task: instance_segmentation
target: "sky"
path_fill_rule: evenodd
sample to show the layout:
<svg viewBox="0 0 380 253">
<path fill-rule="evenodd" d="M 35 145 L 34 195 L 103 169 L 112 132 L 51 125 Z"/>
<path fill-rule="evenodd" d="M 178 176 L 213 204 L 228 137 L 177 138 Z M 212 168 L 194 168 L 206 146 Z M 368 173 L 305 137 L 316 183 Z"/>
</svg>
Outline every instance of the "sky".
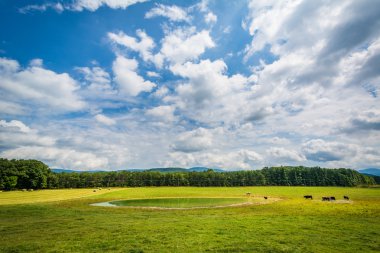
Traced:
<svg viewBox="0 0 380 253">
<path fill-rule="evenodd" d="M 66 1 L 0 0 L 0 158 L 35 159 L 43 161 L 51 167 L 78 170 L 114 170 L 136 168 L 201 166 L 231 170 L 259 169 L 265 166 L 292 165 L 316 166 L 334 168 L 342 167 L 356 169 L 380 166 L 380 0 L 311 1 L 293 0 L 239 0 L 235 1 L 221 0 L 154 1 L 144 0 L 72 0 Z"/>
</svg>

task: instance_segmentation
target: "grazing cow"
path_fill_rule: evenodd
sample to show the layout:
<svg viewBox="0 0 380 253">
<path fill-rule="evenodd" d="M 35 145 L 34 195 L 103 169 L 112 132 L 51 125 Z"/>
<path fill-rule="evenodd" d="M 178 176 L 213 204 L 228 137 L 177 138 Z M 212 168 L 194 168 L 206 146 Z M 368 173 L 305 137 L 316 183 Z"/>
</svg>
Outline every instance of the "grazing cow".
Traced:
<svg viewBox="0 0 380 253">
<path fill-rule="evenodd" d="M 250 197 L 248 196 L 251 196 L 251 194 L 252 193 L 248 192 L 247 191 L 246 196 Z"/>
<path fill-rule="evenodd" d="M 268 197 L 266 196 L 264 196 L 264 199 L 268 199 Z"/>
<path fill-rule="evenodd" d="M 345 201 L 346 200 L 349 200 L 349 197 L 348 196 L 344 196 Z"/>
<path fill-rule="evenodd" d="M 322 201 L 330 201 L 330 197 L 322 197 Z"/>
<path fill-rule="evenodd" d="M 312 195 L 305 195 L 304 198 L 307 199 L 313 199 Z"/>
<path fill-rule="evenodd" d="M 335 201 L 336 200 L 334 196 L 332 196 L 331 195 L 330 200 L 334 200 Z"/>
</svg>

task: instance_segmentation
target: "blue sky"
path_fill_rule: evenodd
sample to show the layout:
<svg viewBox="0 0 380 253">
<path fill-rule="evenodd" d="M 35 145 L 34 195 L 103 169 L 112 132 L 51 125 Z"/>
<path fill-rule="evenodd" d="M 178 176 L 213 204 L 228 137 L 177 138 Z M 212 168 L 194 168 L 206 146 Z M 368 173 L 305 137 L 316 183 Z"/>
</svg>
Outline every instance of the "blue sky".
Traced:
<svg viewBox="0 0 380 253">
<path fill-rule="evenodd" d="M 8 158 L 39 159 L 54 167 L 80 170 L 142 168 L 169 166 L 204 166 L 231 169 L 257 169 L 264 166 L 283 165 L 297 165 L 359 168 L 380 166 L 380 105 L 378 95 L 380 84 L 380 1 L 303 1 L 299 0 L 277 1 L 155 1 L 133 0 L 12 1 L 0 1 L 0 156 Z"/>
</svg>

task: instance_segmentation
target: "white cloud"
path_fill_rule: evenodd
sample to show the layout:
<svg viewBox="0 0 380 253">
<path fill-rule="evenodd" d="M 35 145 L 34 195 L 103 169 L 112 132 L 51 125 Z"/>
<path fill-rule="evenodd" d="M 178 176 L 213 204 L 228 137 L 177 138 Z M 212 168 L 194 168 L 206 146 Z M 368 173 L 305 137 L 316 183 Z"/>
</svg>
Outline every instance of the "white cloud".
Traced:
<svg viewBox="0 0 380 253">
<path fill-rule="evenodd" d="M 208 24 L 215 24 L 217 21 L 217 17 L 214 13 L 210 12 L 209 12 L 205 15 L 204 19 L 205 17 L 205 22 Z"/>
<path fill-rule="evenodd" d="M 357 152 L 356 146 L 349 144 L 334 142 L 327 142 L 321 139 L 315 139 L 308 141 L 302 145 L 302 149 L 307 159 L 314 161 L 326 162 L 329 161 L 339 161 L 354 156 Z"/>
<path fill-rule="evenodd" d="M 76 11 L 81 11 L 85 9 L 91 11 L 95 11 L 99 8 L 103 6 L 106 6 L 113 9 L 125 9 L 130 6 L 135 4 L 138 3 L 146 2 L 148 0 L 77 0 L 72 4 L 71 8 Z"/>
<path fill-rule="evenodd" d="M 125 9 L 132 5 L 148 1 L 149 0 L 73 0 L 72 3 L 54 3 L 48 2 L 44 4 L 40 5 L 29 5 L 22 8 L 20 10 L 21 13 L 27 13 L 31 11 L 41 11 L 43 12 L 49 9 L 52 9 L 58 12 L 61 12 L 65 10 L 74 11 L 81 11 L 86 10 L 91 11 L 95 11 L 101 7 L 106 6 L 113 9 Z"/>
<path fill-rule="evenodd" d="M 108 36 L 113 42 L 123 46 L 133 51 L 139 52 L 141 58 L 145 61 L 154 61 L 154 57 L 152 53 L 153 48 L 154 50 L 155 44 L 152 38 L 145 33 L 145 31 L 141 30 L 137 30 L 136 33 L 139 39 L 139 41 L 135 38 L 127 35 L 120 31 L 119 33 L 108 33 Z"/>
<path fill-rule="evenodd" d="M 41 66 L 42 62 L 43 61 L 39 60 L 32 61 L 33 65 L 23 68 L 20 67 L 17 61 L 4 58 L 0 58 L 0 76 L 1 80 L 0 85 L 0 89 L 3 94 L 3 99 L 10 103 L 14 102 L 22 105 L 25 103 L 31 104 L 43 113 L 52 112 L 52 107 L 56 111 L 76 111 L 84 108 L 85 104 L 76 93 L 79 88 L 78 83 L 66 73 L 58 74 L 53 71 L 46 69 Z M 37 61 L 40 64 L 35 65 Z"/>
<path fill-rule="evenodd" d="M 249 83 L 249 79 L 241 75 L 237 75 L 229 76 L 225 75 L 227 67 L 224 61 L 218 60 L 212 62 L 208 60 L 203 60 L 198 63 L 194 63 L 188 62 L 182 65 L 178 63 L 169 69 L 175 74 L 188 79 L 188 82 L 184 82 L 176 87 L 176 94 L 166 98 L 168 100 L 176 103 L 177 107 L 181 109 L 183 114 L 192 119 L 206 123 L 215 123 L 219 124 L 222 122 L 229 124 L 235 121 L 243 121 L 251 112 L 251 110 L 257 108 L 250 105 L 249 96 L 250 92 L 248 88 Z"/>
<path fill-rule="evenodd" d="M 60 3 L 44 3 L 46 4 L 38 5 L 30 5 L 23 7 L 19 9 L 20 12 L 25 14 L 26 13 L 34 11 L 39 11 L 43 12 L 49 9 L 52 9 L 60 13 L 61 12 L 66 8 Z"/>
<path fill-rule="evenodd" d="M 144 78 L 137 74 L 138 65 L 137 61 L 133 59 L 129 59 L 119 55 L 113 63 L 112 67 L 114 74 L 114 81 L 118 84 L 120 92 L 125 95 L 130 96 L 136 96 L 142 92 L 150 92 L 156 85 L 149 81 L 144 80 Z"/>
<path fill-rule="evenodd" d="M 12 120 L 9 122 L 8 122 L 4 120 L 0 120 L 0 127 L 11 128 L 15 128 L 19 130 L 20 132 L 27 133 L 31 131 L 31 129 L 23 123 L 20 121 L 16 120 Z"/>
<path fill-rule="evenodd" d="M 16 103 L 8 101 L 0 101 L 0 108 L 1 113 L 5 114 L 14 115 L 22 115 L 26 114 L 27 109 L 24 107 Z"/>
<path fill-rule="evenodd" d="M 37 59 L 32 59 L 29 64 L 30 66 L 37 67 L 42 67 L 43 63 L 43 60 L 41 59 L 35 58 Z"/>
<path fill-rule="evenodd" d="M 212 146 L 212 134 L 207 129 L 201 128 L 199 128 L 194 130 L 180 134 L 177 139 L 172 146 L 172 149 L 175 151 L 185 152 L 186 153 L 202 151 Z"/>
<path fill-rule="evenodd" d="M 164 60 L 172 64 L 179 63 L 183 63 L 190 60 L 195 60 L 204 53 L 207 48 L 213 48 L 215 45 L 210 35 L 209 31 L 205 30 L 198 32 L 196 31 L 195 27 L 189 27 L 185 28 L 180 28 L 173 30 L 167 30 L 165 36 L 161 42 L 162 46 L 158 53 L 153 53 L 153 51 L 156 46 L 152 38 L 143 31 L 138 29 L 136 33 L 139 39 L 127 35 L 122 32 L 114 33 L 108 33 L 108 36 L 111 41 L 128 49 L 139 53 L 140 57 L 145 61 L 154 63 L 157 68 L 161 68 L 163 66 Z"/>
<path fill-rule="evenodd" d="M 161 16 L 170 20 L 161 25 L 164 34 L 152 32 L 150 37 L 143 29 L 150 29 L 141 24 L 135 35 L 119 32 L 107 33 L 117 56 L 109 73 L 97 63 L 90 67 L 76 68 L 81 74 L 81 85 L 67 74 L 61 75 L 43 67 L 42 59 L 33 59 L 25 69 L 16 61 L 2 59 L 0 86 L 2 97 L 0 105 L 2 115 L 31 115 L 31 110 L 49 108 L 58 113 L 89 109 L 90 113 L 79 119 L 59 120 L 50 118 L 48 126 L 34 120 L 29 132 L 22 132 L 14 122 L 1 122 L 3 143 L 11 143 L 10 150 L 23 147 L 51 148 L 102 157 L 106 168 L 141 167 L 155 166 L 159 163 L 166 166 L 192 166 L 196 165 L 245 169 L 268 165 L 264 163 L 287 164 L 301 163 L 305 165 L 362 167 L 380 166 L 379 124 L 380 54 L 380 8 L 376 1 L 369 0 L 336 2 L 332 1 L 272 0 L 255 0 L 248 3 L 249 14 L 241 23 L 252 37 L 246 48 L 235 49 L 223 48 L 225 36 L 235 36 L 238 31 L 232 21 L 212 31 L 224 37 L 212 38 L 210 29 L 219 23 L 218 18 L 209 7 L 209 0 L 187 8 L 158 4 L 146 14 L 147 18 Z M 94 11 L 102 6 L 113 8 L 126 8 L 137 1 L 97 1 L 74 1 L 67 5 L 63 4 L 61 9 Z M 117 121 L 117 129 L 108 127 L 116 122 L 102 114 L 105 108 L 123 108 L 112 113 Z M 196 28 L 191 14 L 206 22 L 208 28 Z M 75 87 L 69 94 L 49 87 L 50 83 L 64 87 Z M 49 76 L 49 85 L 38 86 L 35 79 L 42 80 L 41 76 Z M 45 11 L 60 6 L 36 6 L 29 9 Z M 247 67 L 231 66 L 243 56 Z M 64 109 L 53 101 L 60 101 L 72 109 Z M 145 76 L 159 82 L 157 89 L 154 83 L 146 80 Z M 39 143 L 38 139 L 43 137 L 51 138 Z M 148 95 L 137 96 L 143 92 L 153 92 Z M 138 54 L 137 59 L 131 59 L 134 53 Z M 216 48 L 206 55 L 207 49 Z M 62 85 L 63 80 L 71 85 Z M 103 124 L 94 124 L 96 119 Z M 222 18 L 228 20 L 228 14 Z M 69 166 L 76 166 L 72 161 Z"/>
<path fill-rule="evenodd" d="M 0 146 L 7 149 L 12 148 L 20 147 L 28 145 L 51 146 L 55 143 L 55 139 L 51 137 L 42 135 L 37 131 L 29 127 L 22 122 L 17 120 L 12 120 L 8 122 L 4 120 L 0 120 Z"/>
<path fill-rule="evenodd" d="M 208 152 L 190 153 L 174 152 L 169 154 L 170 160 L 163 162 L 163 166 L 176 166 L 189 167 L 202 165 L 203 166 L 214 168 L 235 169 L 252 169 L 257 168 L 257 164 L 261 162 L 262 158 L 259 154 L 251 150 L 241 149 L 241 150 L 229 152 Z"/>
<path fill-rule="evenodd" d="M 268 159 L 276 159 L 286 163 L 286 162 L 290 161 L 294 161 L 301 162 L 305 161 L 307 159 L 302 155 L 297 152 L 297 151 L 280 147 L 272 147 L 266 151 L 268 155 Z"/>
<path fill-rule="evenodd" d="M 146 110 L 145 115 L 156 120 L 162 121 L 165 122 L 171 122 L 176 120 L 176 118 L 174 115 L 175 108 L 174 106 L 166 105 L 163 105 L 159 106 Z"/>
<path fill-rule="evenodd" d="M 108 159 L 106 158 L 98 157 L 91 153 L 77 151 L 73 149 L 64 149 L 52 147 L 40 147 L 26 146 L 13 149 L 7 150 L 0 153 L 1 156 L 10 159 L 35 159 L 43 161 L 48 163 L 51 167 L 66 168 L 71 168 L 79 170 L 94 169 L 101 169 L 106 167 L 108 163 Z"/>
<path fill-rule="evenodd" d="M 190 22 L 191 18 L 190 17 L 184 9 L 180 7 L 175 5 L 169 6 L 161 4 L 157 4 L 156 7 L 152 8 L 150 11 L 145 14 L 145 18 L 152 18 L 160 16 L 168 18 L 171 21 L 175 22 L 179 22 L 183 21 L 186 22 Z"/>
<path fill-rule="evenodd" d="M 102 114 L 99 114 L 95 115 L 96 122 L 97 120 L 98 122 L 108 126 L 111 126 L 116 124 L 116 121 L 113 119 L 106 116 Z"/>
<path fill-rule="evenodd" d="M 153 94 L 153 96 L 159 98 L 163 98 L 165 96 L 169 93 L 169 89 L 165 86 L 162 86 L 158 88 Z"/>
<path fill-rule="evenodd" d="M 178 29 L 171 31 L 163 38 L 162 42 L 162 46 L 159 54 L 164 58 L 171 63 L 183 63 L 187 61 L 192 60 L 198 59 L 199 56 L 204 53 L 207 48 L 213 48 L 215 44 L 210 35 L 209 31 L 205 30 L 199 31 L 201 32 L 196 32 L 195 27 L 184 29 Z"/>
<path fill-rule="evenodd" d="M 152 71 L 147 71 L 147 76 L 155 78 L 160 78 L 161 77 L 159 73 Z"/>
<path fill-rule="evenodd" d="M 80 93 L 89 100 L 107 99 L 116 99 L 117 90 L 112 86 L 110 74 L 103 69 L 96 66 L 91 68 L 87 67 L 79 67 L 75 69 L 83 75 L 85 86 L 81 89 Z"/>
</svg>

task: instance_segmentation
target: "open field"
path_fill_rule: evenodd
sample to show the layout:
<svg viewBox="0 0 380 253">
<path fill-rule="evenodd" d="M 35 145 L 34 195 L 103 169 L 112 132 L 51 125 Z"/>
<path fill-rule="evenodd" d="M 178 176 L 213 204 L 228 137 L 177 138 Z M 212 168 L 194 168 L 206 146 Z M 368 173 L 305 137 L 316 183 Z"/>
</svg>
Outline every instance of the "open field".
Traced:
<svg viewBox="0 0 380 253">
<path fill-rule="evenodd" d="M 5 192 L 1 192 L 0 197 L 0 205 L 17 204 L 35 203 L 42 202 L 46 202 L 67 200 L 71 199 L 80 198 L 90 197 L 102 194 L 106 192 L 111 192 L 116 191 L 121 189 L 119 188 L 109 188 L 101 190 L 96 189 L 94 193 L 94 189 L 70 189 L 48 190 L 43 190 L 28 192 L 13 191 Z"/>
<path fill-rule="evenodd" d="M 91 189 L 47 190 L 31 192 L 0 192 L 0 252 L 103 252 L 107 251 L 120 252 L 380 252 L 380 188 L 299 187 L 237 187 L 231 188 L 155 187 L 151 188 L 133 188 L 105 189 L 95 192 Z M 164 198 L 244 198 L 246 192 L 251 192 L 253 198 L 269 197 L 268 202 L 272 199 L 282 199 L 265 205 L 251 205 L 235 207 L 182 210 L 157 210 L 117 207 L 117 208 L 89 206 L 93 203 L 125 199 Z M 322 196 L 335 196 L 339 201 L 333 203 L 320 201 Z M 315 200 L 304 200 L 302 195 L 312 194 Z M 342 201 L 343 195 L 350 195 L 350 201 Z"/>
</svg>

